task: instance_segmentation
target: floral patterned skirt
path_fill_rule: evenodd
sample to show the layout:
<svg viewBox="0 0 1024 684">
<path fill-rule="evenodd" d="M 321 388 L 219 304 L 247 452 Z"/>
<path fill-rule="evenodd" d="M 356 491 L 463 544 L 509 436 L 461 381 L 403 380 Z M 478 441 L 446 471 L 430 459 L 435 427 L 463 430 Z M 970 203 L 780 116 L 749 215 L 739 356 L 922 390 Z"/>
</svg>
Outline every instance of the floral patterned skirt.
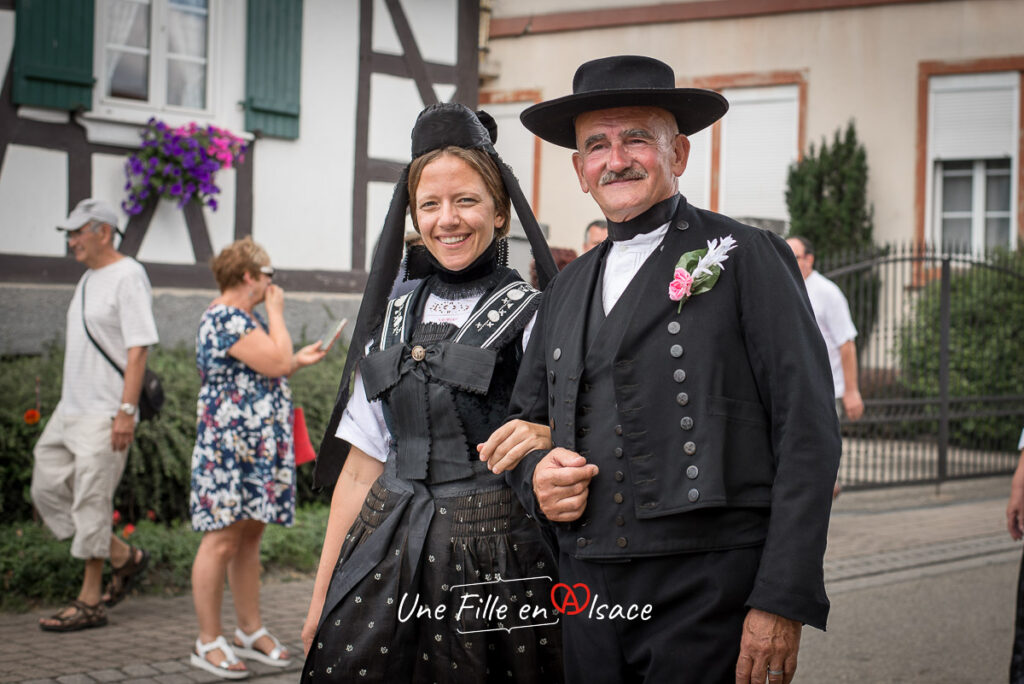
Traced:
<svg viewBox="0 0 1024 684">
<path fill-rule="evenodd" d="M 374 484 L 343 545 L 316 636 L 302 674 L 303 682 L 339 681 L 407 683 L 412 682 L 562 682 L 560 625 L 549 598 L 556 571 L 554 560 L 535 522 L 529 518 L 511 490 L 502 484 L 473 488 L 462 482 L 430 488 L 384 475 Z"/>
</svg>

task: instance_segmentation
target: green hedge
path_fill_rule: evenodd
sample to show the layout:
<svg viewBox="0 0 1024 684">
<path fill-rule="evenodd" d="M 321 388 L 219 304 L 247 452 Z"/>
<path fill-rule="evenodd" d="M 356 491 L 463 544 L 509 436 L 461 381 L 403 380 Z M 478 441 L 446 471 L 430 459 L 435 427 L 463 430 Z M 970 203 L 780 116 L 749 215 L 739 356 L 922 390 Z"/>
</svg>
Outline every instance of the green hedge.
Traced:
<svg viewBox="0 0 1024 684">
<path fill-rule="evenodd" d="M 149 355 L 149 366 L 160 375 L 166 394 L 166 404 L 156 419 L 139 425 L 123 477 L 115 497 L 115 507 L 127 523 L 151 518 L 164 523 L 187 519 L 191 456 L 196 432 L 196 402 L 199 386 L 193 351 L 181 345 L 173 349 L 155 348 Z M 33 461 L 32 450 L 59 399 L 63 357 L 61 348 L 53 346 L 41 356 L 0 357 L 0 464 L 0 524 L 31 520 L 33 515 L 29 489 Z M 334 349 L 319 365 L 298 371 L 290 381 L 295 405 L 303 407 L 311 438 L 316 448 L 330 416 L 345 358 L 344 347 Z M 297 502 L 329 501 L 329 492 L 316 493 L 312 489 L 312 462 L 298 469 Z M 33 426 L 25 422 L 25 411 L 36 407 L 36 378 L 39 378 L 41 421 Z"/>
<path fill-rule="evenodd" d="M 953 398 L 1001 395 L 1024 395 L 1024 356 L 1021 352 L 1024 338 L 1024 251 L 1010 252 L 999 250 L 990 255 L 991 268 L 981 265 L 954 268 L 950 279 L 950 393 Z M 940 279 L 935 279 L 921 290 L 911 317 L 902 325 L 897 342 L 901 381 L 913 397 L 935 397 L 939 395 L 940 304 Z M 1020 433 L 1019 406 L 1004 406 L 1012 415 L 982 416 L 953 420 L 950 425 L 950 442 L 956 446 L 1014 451 Z M 969 411 L 987 408 L 980 404 L 958 403 L 955 409 Z M 937 420 L 937 407 L 932 414 Z"/>
<path fill-rule="evenodd" d="M 24 610 L 40 603 L 53 604 L 74 598 L 81 584 L 84 564 L 70 557 L 70 541 L 58 541 L 39 523 L 25 522 L 0 526 L 0 611 Z M 189 591 L 191 566 L 201 535 L 192 531 L 188 522 L 182 521 L 166 525 L 143 520 L 137 524 L 128 540 L 151 553 L 151 563 L 135 591 L 146 594 L 178 594 Z M 261 549 L 261 561 L 267 571 L 278 576 L 299 573 L 305 575 L 316 570 L 329 509 L 326 505 L 316 504 L 298 508 L 293 528 L 267 525 Z"/>
</svg>

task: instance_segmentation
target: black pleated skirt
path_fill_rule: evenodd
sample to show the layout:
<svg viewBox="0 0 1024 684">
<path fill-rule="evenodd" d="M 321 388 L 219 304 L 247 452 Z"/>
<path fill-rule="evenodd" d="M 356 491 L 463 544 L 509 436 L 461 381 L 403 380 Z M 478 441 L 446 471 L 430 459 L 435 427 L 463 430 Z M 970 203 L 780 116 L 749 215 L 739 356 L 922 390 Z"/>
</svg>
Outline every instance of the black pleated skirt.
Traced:
<svg viewBox="0 0 1024 684">
<path fill-rule="evenodd" d="M 346 537 L 324 607 L 321 622 L 301 676 L 304 682 L 340 681 L 405 683 L 412 682 L 562 682 L 560 615 L 552 609 L 549 595 L 556 576 L 555 561 L 535 522 L 529 518 L 511 490 L 494 477 L 430 487 L 385 475 L 373 485 L 359 516 Z"/>
</svg>

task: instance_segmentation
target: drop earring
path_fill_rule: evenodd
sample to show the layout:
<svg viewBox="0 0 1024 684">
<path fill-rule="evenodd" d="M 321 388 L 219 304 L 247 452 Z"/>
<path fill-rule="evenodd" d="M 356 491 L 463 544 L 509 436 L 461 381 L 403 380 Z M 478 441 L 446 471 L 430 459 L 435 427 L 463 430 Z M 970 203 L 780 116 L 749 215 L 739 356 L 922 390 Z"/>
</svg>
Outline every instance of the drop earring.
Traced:
<svg viewBox="0 0 1024 684">
<path fill-rule="evenodd" d="M 507 238 L 502 238 L 498 240 L 497 249 L 497 262 L 500 267 L 508 267 L 508 256 L 509 250 Z"/>
</svg>

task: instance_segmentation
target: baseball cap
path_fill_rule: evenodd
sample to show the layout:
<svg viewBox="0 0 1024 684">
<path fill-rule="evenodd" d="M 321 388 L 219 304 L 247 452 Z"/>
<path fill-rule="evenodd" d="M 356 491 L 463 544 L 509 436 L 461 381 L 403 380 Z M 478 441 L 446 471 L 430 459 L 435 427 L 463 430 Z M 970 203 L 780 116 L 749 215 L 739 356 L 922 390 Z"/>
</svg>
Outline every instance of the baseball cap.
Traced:
<svg viewBox="0 0 1024 684">
<path fill-rule="evenodd" d="M 119 226 L 120 216 L 111 204 L 101 199 L 88 198 L 79 202 L 66 219 L 56 225 L 58 230 L 67 231 L 77 230 L 92 221 L 111 225 L 118 234 L 122 232 Z"/>
</svg>

